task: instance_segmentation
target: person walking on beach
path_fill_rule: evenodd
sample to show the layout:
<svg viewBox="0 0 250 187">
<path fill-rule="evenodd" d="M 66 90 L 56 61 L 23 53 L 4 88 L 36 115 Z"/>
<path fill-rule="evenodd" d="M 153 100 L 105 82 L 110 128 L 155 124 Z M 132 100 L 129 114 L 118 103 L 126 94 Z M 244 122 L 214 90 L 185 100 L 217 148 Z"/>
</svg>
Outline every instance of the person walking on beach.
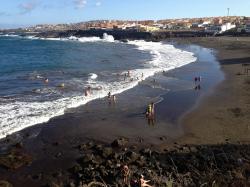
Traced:
<svg viewBox="0 0 250 187">
<path fill-rule="evenodd" d="M 146 111 L 146 117 L 148 120 L 148 124 L 151 125 L 151 124 L 154 125 L 154 121 L 155 117 L 154 118 L 155 110 L 154 112 L 155 107 L 153 102 L 149 104 Z"/>
<path fill-rule="evenodd" d="M 199 76 L 198 79 L 199 82 L 201 82 L 201 76 Z"/>
<path fill-rule="evenodd" d="M 114 95 L 112 95 L 112 102 L 115 103 L 116 101 L 116 96 Z"/>
<path fill-rule="evenodd" d="M 151 104 L 151 115 L 154 116 L 154 115 L 155 109 L 154 111 L 155 106 L 153 102 Z"/>
<path fill-rule="evenodd" d="M 154 109 L 155 107 L 153 102 L 149 104 L 147 108 L 146 115 L 147 117 L 151 117 L 154 116 Z"/>
<path fill-rule="evenodd" d="M 194 79 L 195 83 L 199 80 L 198 79 L 196 76 Z"/>
</svg>

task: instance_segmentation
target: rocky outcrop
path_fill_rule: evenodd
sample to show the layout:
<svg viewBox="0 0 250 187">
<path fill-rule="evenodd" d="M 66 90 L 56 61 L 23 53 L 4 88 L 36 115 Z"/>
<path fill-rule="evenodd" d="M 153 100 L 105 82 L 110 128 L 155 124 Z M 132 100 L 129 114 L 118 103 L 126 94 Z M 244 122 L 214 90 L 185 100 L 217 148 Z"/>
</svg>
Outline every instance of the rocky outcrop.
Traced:
<svg viewBox="0 0 250 187">
<path fill-rule="evenodd" d="M 77 164 L 70 170 L 75 178 L 75 185 L 80 186 L 85 186 L 92 183 L 99 183 L 105 186 L 129 186 L 134 187 L 143 185 L 145 181 L 150 180 L 147 185 L 154 186 L 250 186 L 250 145 L 236 145 L 232 144 L 216 145 L 199 145 L 201 146 L 187 145 L 181 146 L 176 143 L 176 149 L 171 151 L 159 152 L 149 148 L 145 148 L 140 150 L 127 147 L 122 139 L 116 139 L 111 146 L 97 144 L 85 149 Z"/>
<path fill-rule="evenodd" d="M 1 180 L 0 183 L 0 187 L 13 187 L 13 185 L 7 181 Z"/>
<path fill-rule="evenodd" d="M 17 169 L 25 165 L 29 165 L 32 161 L 32 160 L 31 156 L 25 153 L 21 150 L 16 150 L 14 149 L 9 152 L 9 153 L 2 155 L 0 155 L 0 166 L 4 167 L 8 169 L 13 170 Z"/>
<path fill-rule="evenodd" d="M 185 31 L 177 31 L 169 32 L 171 31 L 157 32 L 152 32 L 154 33 L 146 32 L 139 32 L 135 30 L 100 30 L 94 29 L 92 30 L 78 30 L 58 31 L 52 31 L 40 33 L 36 36 L 38 37 L 51 38 L 63 38 L 72 36 L 79 37 L 92 37 L 94 36 L 102 38 L 104 33 L 106 33 L 113 36 L 115 40 L 120 40 L 124 41 L 129 40 L 138 40 L 155 41 L 159 41 L 173 37 L 197 37 L 208 36 L 212 35 L 212 34 L 204 32 Z"/>
</svg>

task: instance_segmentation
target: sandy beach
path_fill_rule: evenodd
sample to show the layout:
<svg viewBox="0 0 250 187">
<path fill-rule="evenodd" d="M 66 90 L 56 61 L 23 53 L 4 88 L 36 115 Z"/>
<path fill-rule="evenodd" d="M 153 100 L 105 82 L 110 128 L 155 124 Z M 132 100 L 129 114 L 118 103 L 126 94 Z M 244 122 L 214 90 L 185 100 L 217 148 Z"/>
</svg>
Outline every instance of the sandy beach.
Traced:
<svg viewBox="0 0 250 187">
<path fill-rule="evenodd" d="M 1 147 L 0 166 L 0 179 L 10 182 L 14 186 L 81 186 L 94 180 L 104 183 L 121 185 L 119 181 L 115 182 L 111 180 L 116 175 L 110 171 L 118 171 L 126 163 L 135 175 L 141 172 L 157 186 L 164 181 L 172 182 L 176 185 L 187 186 L 195 186 L 207 183 L 207 187 L 214 183 L 228 185 L 237 178 L 244 182 L 235 184 L 248 184 L 249 176 L 246 172 L 249 168 L 249 156 L 239 156 L 239 151 L 244 155 L 248 155 L 250 136 L 250 113 L 249 109 L 250 101 L 249 97 L 250 77 L 244 72 L 248 66 L 242 66 L 242 64 L 250 63 L 250 38 L 219 37 L 217 38 L 196 38 L 174 39 L 168 40 L 184 50 L 196 51 L 198 58 L 197 62 L 188 65 L 171 71 L 158 74 L 142 83 L 133 89 L 117 95 L 117 103 L 110 105 L 106 99 L 95 100 L 86 105 L 68 111 L 65 115 L 54 118 L 47 123 L 25 129 L 20 132 L 8 137 L 1 141 Z M 149 102 L 156 102 L 156 119 L 154 123 L 147 124 L 144 113 Z M 100 168 L 104 167 L 115 166 L 108 169 L 109 174 L 105 175 L 105 171 L 101 170 L 101 179 L 88 169 L 92 167 Z M 202 76 L 201 90 L 195 90 L 195 84 L 193 80 L 194 76 Z M 216 150 L 224 150 L 226 155 L 233 155 L 223 158 L 216 154 Z M 236 171 L 229 179 L 229 172 L 223 176 L 219 175 L 225 171 Z M 207 161 L 201 160 L 202 156 L 208 157 Z M 86 159 L 90 157 L 92 152 L 96 158 Z M 241 165 L 237 164 L 238 159 L 242 159 Z M 187 161 L 193 158 L 189 167 Z M 122 162 L 119 156 L 125 157 Z M 221 181 L 217 179 L 217 175 L 221 177 Z M 128 157 L 127 152 L 133 152 Z M 14 157 L 10 162 L 8 157 Z M 201 163 L 198 167 L 196 161 Z M 79 158 L 84 158 L 80 163 Z M 82 168 L 76 169 L 76 165 Z M 88 177 L 86 173 L 92 173 Z M 206 177 L 209 173 L 212 177 Z M 73 167 L 74 171 L 68 170 Z M 11 163 L 4 165 L 7 161 Z M 211 163 L 216 164 L 210 167 Z M 107 165 L 107 161 L 112 162 Z"/>
<path fill-rule="evenodd" d="M 249 123 L 250 119 L 249 104 L 249 75 L 245 71 L 249 66 L 242 66 L 242 64 L 250 63 L 250 53 L 249 38 L 219 37 L 220 38 L 197 38 L 184 41 L 194 43 L 206 47 L 216 49 L 216 56 L 220 62 L 222 71 L 225 73 L 225 80 L 217 86 L 214 92 L 208 97 L 206 97 L 198 107 L 183 118 L 181 122 L 185 127 L 186 131 L 186 135 L 184 136 L 182 141 L 186 143 L 211 144 L 222 143 L 227 140 L 233 143 L 239 142 L 248 144 L 250 139 L 249 133 L 250 129 Z"/>
</svg>

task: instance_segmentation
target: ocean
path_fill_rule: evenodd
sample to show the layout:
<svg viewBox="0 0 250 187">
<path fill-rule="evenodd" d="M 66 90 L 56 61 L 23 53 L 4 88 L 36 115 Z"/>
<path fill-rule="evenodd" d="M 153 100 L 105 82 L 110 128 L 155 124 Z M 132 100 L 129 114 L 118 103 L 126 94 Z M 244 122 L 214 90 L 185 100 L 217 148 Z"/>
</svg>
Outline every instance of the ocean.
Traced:
<svg viewBox="0 0 250 187">
<path fill-rule="evenodd" d="M 193 53 L 181 50 L 176 48 L 172 45 L 159 42 L 129 41 L 126 43 L 115 41 L 113 37 L 105 34 L 102 38 L 95 37 L 81 38 L 72 37 L 68 38 L 46 38 L 24 37 L 12 35 L 4 35 L 0 36 L 0 138 L 4 137 L 27 127 L 45 122 L 56 116 L 63 115 L 68 108 L 74 108 L 87 103 L 92 100 L 105 97 L 108 93 L 117 94 L 134 87 L 141 81 L 142 81 L 158 72 L 167 71 L 190 63 L 197 60 Z M 86 97 L 85 92 L 90 87 L 90 94 Z M 48 84 L 44 81 L 48 78 Z"/>
</svg>

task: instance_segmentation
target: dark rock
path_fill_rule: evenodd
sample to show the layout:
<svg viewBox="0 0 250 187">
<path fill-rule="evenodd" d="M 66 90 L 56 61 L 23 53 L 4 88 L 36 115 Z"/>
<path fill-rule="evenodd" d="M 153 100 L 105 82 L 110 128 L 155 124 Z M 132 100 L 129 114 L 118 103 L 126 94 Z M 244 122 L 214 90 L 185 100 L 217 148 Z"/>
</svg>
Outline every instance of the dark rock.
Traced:
<svg viewBox="0 0 250 187">
<path fill-rule="evenodd" d="M 77 173 L 81 171 L 82 169 L 82 167 L 78 164 L 74 165 L 70 170 L 74 173 Z"/>
<path fill-rule="evenodd" d="M 69 184 L 69 187 L 75 187 L 74 181 L 73 183 L 72 180 Z"/>
<path fill-rule="evenodd" d="M 11 169 L 14 170 L 19 168 L 25 165 L 29 165 L 32 161 L 32 160 L 31 156 L 22 152 L 19 152 L 14 150 L 9 153 L 10 154 L 2 155 L 0 157 L 0 165 L 6 167 L 7 169 Z"/>
<path fill-rule="evenodd" d="M 90 148 L 95 144 L 91 141 L 86 144 L 88 148 Z"/>
<path fill-rule="evenodd" d="M 56 178 L 64 176 L 63 175 L 61 171 L 58 171 L 54 173 L 53 174 L 52 176 Z"/>
<path fill-rule="evenodd" d="M 58 152 L 55 156 L 57 158 L 61 157 L 62 156 L 62 152 Z"/>
<path fill-rule="evenodd" d="M 190 147 L 189 148 L 190 152 L 197 152 L 197 148 L 192 146 Z"/>
<path fill-rule="evenodd" d="M 81 152 L 82 151 L 87 149 L 87 145 L 86 144 L 82 144 L 78 146 L 78 148 Z"/>
<path fill-rule="evenodd" d="M 140 156 L 138 160 L 135 161 L 135 164 L 140 167 L 144 166 L 146 162 L 146 160 L 144 156 Z"/>
<path fill-rule="evenodd" d="M 35 175 L 34 176 L 33 174 L 32 179 L 37 180 L 41 180 L 42 178 L 42 174 L 40 173 Z"/>
<path fill-rule="evenodd" d="M 49 182 L 47 186 L 50 187 L 62 187 L 62 185 L 55 182 Z"/>
<path fill-rule="evenodd" d="M 128 141 L 124 138 L 121 138 L 114 140 L 111 145 L 113 147 L 122 147 L 126 145 Z"/>
<path fill-rule="evenodd" d="M 139 155 L 136 153 L 132 151 L 128 151 L 130 152 L 127 152 L 125 156 L 131 161 L 134 161 L 138 159 Z"/>
<path fill-rule="evenodd" d="M 141 154 L 147 156 L 147 157 L 151 157 L 151 153 L 152 153 L 151 149 L 147 148 L 148 149 L 142 149 L 140 152 Z"/>
<path fill-rule="evenodd" d="M 83 163 L 86 163 L 92 161 L 94 159 L 94 155 L 92 154 L 86 154 L 82 159 Z"/>
<path fill-rule="evenodd" d="M 160 138 L 161 141 L 165 141 L 166 139 L 167 138 L 163 136 L 161 137 Z"/>
<path fill-rule="evenodd" d="M 7 181 L 1 180 L 0 183 L 0 187 L 13 187 L 13 185 Z"/>
<path fill-rule="evenodd" d="M 59 142 L 55 142 L 51 145 L 56 146 L 60 145 L 59 144 Z"/>
<path fill-rule="evenodd" d="M 15 147 L 19 149 L 23 148 L 23 143 L 21 142 L 18 143 L 17 144 L 16 142 Z"/>
<path fill-rule="evenodd" d="M 95 145 L 93 149 L 98 153 L 100 153 L 100 155 L 103 151 L 103 146 L 99 144 L 97 145 Z"/>
<path fill-rule="evenodd" d="M 108 147 L 105 147 L 102 151 L 102 155 L 105 159 L 106 158 L 109 156 L 113 153 L 113 149 Z"/>
</svg>

